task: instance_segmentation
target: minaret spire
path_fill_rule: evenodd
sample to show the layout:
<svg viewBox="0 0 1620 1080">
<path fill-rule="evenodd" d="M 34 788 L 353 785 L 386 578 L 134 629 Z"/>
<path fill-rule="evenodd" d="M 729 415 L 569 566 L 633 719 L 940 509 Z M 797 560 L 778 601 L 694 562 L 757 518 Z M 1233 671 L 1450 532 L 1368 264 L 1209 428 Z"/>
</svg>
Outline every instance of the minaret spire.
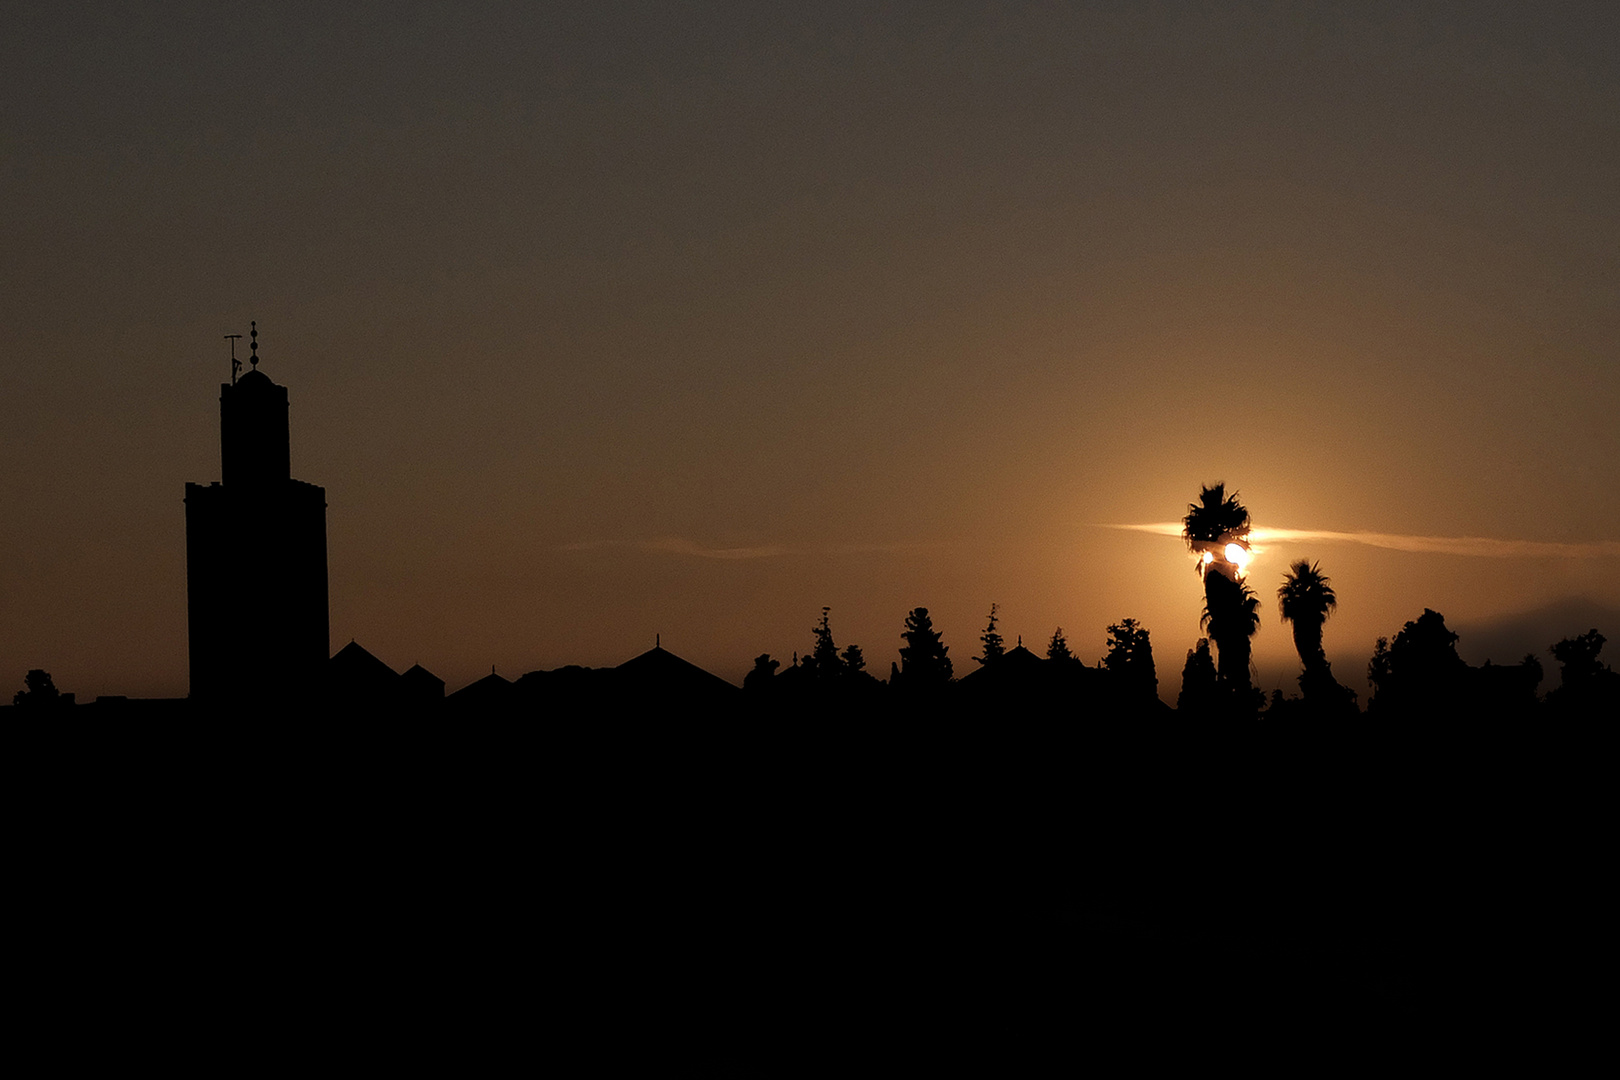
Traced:
<svg viewBox="0 0 1620 1080">
<path fill-rule="evenodd" d="M 256 321 L 250 321 L 251 347 L 251 352 L 250 361 L 255 371 L 258 362 L 257 351 L 257 340 Z"/>
</svg>

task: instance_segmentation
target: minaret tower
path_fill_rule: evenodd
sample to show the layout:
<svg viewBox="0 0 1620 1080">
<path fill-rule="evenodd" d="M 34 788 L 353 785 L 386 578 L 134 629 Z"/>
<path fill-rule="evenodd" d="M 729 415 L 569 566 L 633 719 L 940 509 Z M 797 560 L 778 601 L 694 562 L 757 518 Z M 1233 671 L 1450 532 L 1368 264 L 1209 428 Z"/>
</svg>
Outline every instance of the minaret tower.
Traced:
<svg viewBox="0 0 1620 1080">
<path fill-rule="evenodd" d="M 287 482 L 290 478 L 289 400 L 286 388 L 275 384 L 258 369 L 256 322 L 251 324 L 251 371 L 239 379 L 221 386 L 220 410 L 223 483 L 230 487 L 238 484 L 256 486 Z"/>
<path fill-rule="evenodd" d="M 289 393 L 258 369 L 256 322 L 251 327 L 251 370 L 240 378 L 232 340 L 232 382 L 220 385 L 222 482 L 185 486 L 190 679 L 192 700 L 234 707 L 285 704 L 317 692 L 329 653 L 329 627 L 324 488 L 290 478 Z"/>
</svg>

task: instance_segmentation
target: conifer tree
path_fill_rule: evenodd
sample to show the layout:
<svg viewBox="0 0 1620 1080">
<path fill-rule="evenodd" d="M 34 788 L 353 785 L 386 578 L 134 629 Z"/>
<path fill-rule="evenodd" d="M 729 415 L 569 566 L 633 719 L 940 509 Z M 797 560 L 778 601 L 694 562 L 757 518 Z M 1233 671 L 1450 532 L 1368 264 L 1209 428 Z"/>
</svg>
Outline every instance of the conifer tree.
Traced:
<svg viewBox="0 0 1620 1080">
<path fill-rule="evenodd" d="M 1074 660 L 1074 658 L 1061 627 L 1057 627 L 1054 632 L 1048 646 L 1046 656 L 1048 660 L 1067 663 Z"/>
<path fill-rule="evenodd" d="M 819 677 L 828 678 L 834 677 L 840 673 L 842 665 L 830 628 L 829 619 L 830 607 L 823 606 L 820 624 L 813 628 L 815 642 L 810 659 L 815 672 Z"/>
<path fill-rule="evenodd" d="M 982 665 L 994 663 L 1005 655 L 1004 639 L 996 629 L 998 604 L 992 603 L 987 625 L 981 637 L 983 648 L 983 655 L 974 659 Z"/>
<path fill-rule="evenodd" d="M 901 637 L 906 643 L 901 649 L 899 674 L 902 684 L 914 690 L 927 690 L 941 688 L 950 682 L 953 670 L 952 663 L 948 657 L 948 647 L 943 644 L 939 632 L 934 629 L 927 608 L 919 607 L 908 613 Z"/>
</svg>

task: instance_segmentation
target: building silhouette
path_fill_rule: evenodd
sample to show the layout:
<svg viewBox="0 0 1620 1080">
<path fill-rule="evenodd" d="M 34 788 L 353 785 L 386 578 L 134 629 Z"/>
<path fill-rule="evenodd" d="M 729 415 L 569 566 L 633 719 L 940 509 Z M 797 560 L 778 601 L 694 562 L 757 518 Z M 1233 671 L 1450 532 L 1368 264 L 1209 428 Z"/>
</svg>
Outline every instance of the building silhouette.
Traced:
<svg viewBox="0 0 1620 1080">
<path fill-rule="evenodd" d="M 259 370 L 255 324 L 251 370 L 237 380 L 233 358 L 233 382 L 220 385 L 221 482 L 185 485 L 190 696 L 195 701 L 243 704 L 282 700 L 317 690 L 329 655 L 329 629 L 325 489 L 290 477 L 289 393 Z"/>
</svg>

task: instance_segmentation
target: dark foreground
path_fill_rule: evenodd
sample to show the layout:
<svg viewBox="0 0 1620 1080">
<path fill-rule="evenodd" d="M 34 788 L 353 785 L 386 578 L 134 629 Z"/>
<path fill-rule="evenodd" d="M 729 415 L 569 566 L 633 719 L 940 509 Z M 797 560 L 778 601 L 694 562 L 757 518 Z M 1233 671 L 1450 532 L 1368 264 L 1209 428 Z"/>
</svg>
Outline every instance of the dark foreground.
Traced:
<svg viewBox="0 0 1620 1080">
<path fill-rule="evenodd" d="M 228 1044 L 233 1060 L 370 1063 L 385 1055 L 463 1067 L 516 1059 L 530 1066 L 585 1060 L 593 1073 L 650 1057 L 676 1067 L 763 1069 L 814 1061 L 885 1067 L 939 1054 L 962 1061 L 1155 1064 L 1174 1059 L 1295 1066 L 1357 1057 L 1399 1044 L 1439 1055 L 1531 1039 L 1551 1053 L 1598 1024 L 1605 1002 L 1589 986 L 1611 969 L 1605 922 L 1613 756 L 1594 728 L 1194 729 L 1165 724 L 1078 728 L 1031 722 L 889 726 L 601 722 L 547 727 L 399 725 L 336 732 L 286 716 L 272 726 L 77 727 L 13 736 L 15 967 L 30 1023 L 68 1030 L 64 1061 L 111 1038 L 134 1060 L 207 1061 Z"/>
</svg>

